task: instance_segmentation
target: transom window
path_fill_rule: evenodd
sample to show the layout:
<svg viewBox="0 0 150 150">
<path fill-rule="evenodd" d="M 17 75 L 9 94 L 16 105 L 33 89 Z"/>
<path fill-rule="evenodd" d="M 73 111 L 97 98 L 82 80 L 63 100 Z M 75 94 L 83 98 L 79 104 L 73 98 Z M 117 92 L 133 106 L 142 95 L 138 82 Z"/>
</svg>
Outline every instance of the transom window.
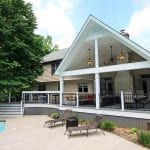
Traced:
<svg viewBox="0 0 150 150">
<path fill-rule="evenodd" d="M 78 83 L 78 92 L 88 92 L 88 84 L 86 83 Z"/>
<path fill-rule="evenodd" d="M 61 62 L 54 62 L 56 63 L 52 63 L 51 66 L 51 74 L 53 75 L 57 69 L 60 63 Z"/>
</svg>

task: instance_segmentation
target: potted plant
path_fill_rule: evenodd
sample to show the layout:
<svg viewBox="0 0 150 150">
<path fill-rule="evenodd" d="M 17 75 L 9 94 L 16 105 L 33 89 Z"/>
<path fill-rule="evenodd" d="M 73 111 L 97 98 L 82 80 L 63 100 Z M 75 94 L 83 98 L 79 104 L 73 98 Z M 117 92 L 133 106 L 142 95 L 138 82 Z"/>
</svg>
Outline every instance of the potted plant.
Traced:
<svg viewBox="0 0 150 150">
<path fill-rule="evenodd" d="M 66 128 L 76 126 L 78 126 L 78 119 L 77 114 L 71 114 L 67 120 L 66 121 Z"/>
</svg>

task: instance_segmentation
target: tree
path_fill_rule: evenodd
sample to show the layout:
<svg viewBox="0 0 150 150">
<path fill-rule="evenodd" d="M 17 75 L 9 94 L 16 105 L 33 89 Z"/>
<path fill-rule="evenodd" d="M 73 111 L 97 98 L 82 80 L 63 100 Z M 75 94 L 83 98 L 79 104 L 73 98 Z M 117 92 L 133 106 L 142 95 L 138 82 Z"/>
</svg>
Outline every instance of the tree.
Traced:
<svg viewBox="0 0 150 150">
<path fill-rule="evenodd" d="M 45 39 L 43 36 L 40 36 L 40 38 L 43 44 L 43 48 L 42 48 L 45 53 L 50 53 L 54 51 L 57 51 L 58 49 L 58 45 L 55 44 L 55 46 L 52 41 L 52 37 L 48 35 Z"/>
<path fill-rule="evenodd" d="M 7 93 L 10 91 L 15 91 L 13 92 L 19 91 L 30 86 L 35 78 L 43 72 L 42 66 L 40 62 L 43 56 L 49 52 L 45 50 L 43 50 L 43 41 L 38 39 L 40 36 L 35 34 L 34 31 L 36 28 L 36 19 L 33 13 L 31 4 L 30 3 L 26 3 L 22 0 L 0 0 L 0 93 Z"/>
</svg>

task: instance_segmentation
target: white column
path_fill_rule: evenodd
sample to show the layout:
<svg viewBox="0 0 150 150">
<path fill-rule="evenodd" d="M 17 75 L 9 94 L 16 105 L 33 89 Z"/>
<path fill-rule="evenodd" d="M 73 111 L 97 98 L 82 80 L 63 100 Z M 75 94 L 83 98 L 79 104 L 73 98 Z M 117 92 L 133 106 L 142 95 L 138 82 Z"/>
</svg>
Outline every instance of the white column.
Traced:
<svg viewBox="0 0 150 150">
<path fill-rule="evenodd" d="M 76 107 L 79 107 L 79 94 L 80 93 L 76 92 Z"/>
<path fill-rule="evenodd" d="M 96 109 L 99 109 L 100 105 L 100 80 L 99 75 L 97 72 L 95 75 L 95 83 L 96 97 Z"/>
<path fill-rule="evenodd" d="M 62 106 L 63 99 L 64 85 L 64 77 L 62 76 L 60 76 L 60 106 Z"/>
<path fill-rule="evenodd" d="M 47 101 L 48 105 L 50 102 L 49 100 L 50 96 L 49 98 L 50 93 L 49 92 L 47 96 L 48 102 Z"/>
<path fill-rule="evenodd" d="M 96 109 L 99 109 L 100 105 L 100 77 L 98 73 L 95 73 L 95 85 L 96 99 Z M 98 44 L 98 40 L 96 37 L 95 42 L 95 69 L 99 67 L 99 55 Z"/>
<path fill-rule="evenodd" d="M 124 95 L 122 90 L 121 93 L 121 110 L 124 111 Z"/>
<path fill-rule="evenodd" d="M 21 100 L 21 112 L 20 112 L 22 116 L 23 112 L 23 100 Z"/>
<path fill-rule="evenodd" d="M 96 68 L 99 67 L 99 57 L 98 44 L 98 39 L 96 37 L 95 42 L 95 66 Z"/>
</svg>

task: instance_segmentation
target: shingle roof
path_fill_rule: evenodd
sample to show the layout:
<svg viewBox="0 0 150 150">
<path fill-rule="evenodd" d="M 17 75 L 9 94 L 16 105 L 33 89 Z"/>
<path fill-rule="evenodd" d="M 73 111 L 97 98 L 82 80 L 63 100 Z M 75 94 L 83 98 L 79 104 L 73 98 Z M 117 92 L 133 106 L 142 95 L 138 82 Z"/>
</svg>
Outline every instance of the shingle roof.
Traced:
<svg viewBox="0 0 150 150">
<path fill-rule="evenodd" d="M 64 49 L 62 49 L 58 51 L 55 51 L 43 57 L 42 63 L 44 63 L 54 61 L 63 59 L 65 55 L 68 50 L 68 48 Z"/>
</svg>

